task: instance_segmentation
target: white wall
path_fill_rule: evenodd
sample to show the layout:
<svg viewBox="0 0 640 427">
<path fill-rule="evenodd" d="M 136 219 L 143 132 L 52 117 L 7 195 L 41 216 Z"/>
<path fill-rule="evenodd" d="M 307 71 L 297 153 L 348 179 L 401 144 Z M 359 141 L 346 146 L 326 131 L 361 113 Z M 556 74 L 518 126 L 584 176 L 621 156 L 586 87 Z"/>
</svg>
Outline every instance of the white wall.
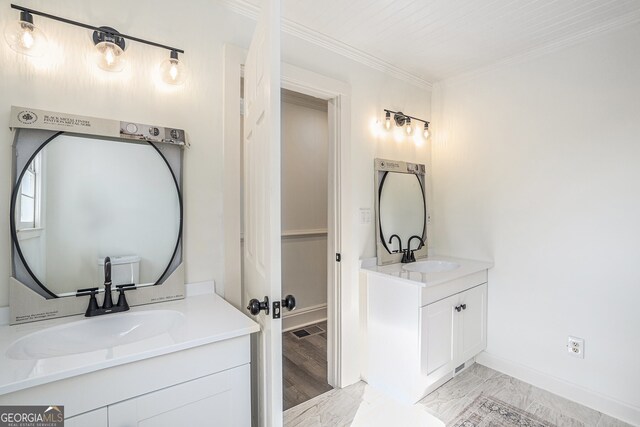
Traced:
<svg viewBox="0 0 640 427">
<path fill-rule="evenodd" d="M 0 40 L 0 153 L 0 211 L 5 212 L 0 217 L 0 307 L 8 304 L 8 279 L 11 274 L 10 260 L 9 207 L 11 187 L 11 148 L 12 134 L 8 128 L 10 105 L 17 105 L 85 115 L 178 127 L 186 130 L 192 146 L 185 154 L 184 183 L 185 220 L 184 250 L 187 282 L 196 282 L 214 279 L 219 286 L 223 283 L 222 204 L 221 167 L 222 163 L 222 49 L 225 42 L 246 46 L 256 22 L 228 12 L 217 3 L 203 0 L 186 2 L 154 1 L 147 0 L 134 2 L 119 0 L 107 2 L 72 0 L 54 3 L 43 0 L 26 0 L 22 5 L 96 25 L 108 25 L 130 34 L 183 48 L 187 53 L 182 56 L 190 71 L 189 79 L 183 87 L 169 88 L 157 82 L 156 67 L 167 55 L 166 51 L 131 42 L 127 50 L 128 69 L 120 73 L 108 73 L 98 69 L 92 61 L 92 48 L 89 31 L 36 17 L 35 22 L 47 33 L 50 43 L 48 57 L 35 59 L 13 53 L 4 40 Z M 4 28 L 8 21 L 17 19 L 18 15 L 5 1 L 0 18 L 0 27 Z"/>
<path fill-rule="evenodd" d="M 328 167 L 328 121 L 326 101 L 315 101 L 307 97 L 295 96 L 285 91 L 282 96 L 281 125 L 282 145 L 282 185 L 282 295 L 293 294 L 297 301 L 297 313 L 312 307 L 327 305 L 327 261 Z"/>
<path fill-rule="evenodd" d="M 534 370 L 615 402 L 640 410 L 640 333 L 640 311 L 637 306 L 640 296 L 640 243 L 640 39 L 640 24 L 556 52 L 488 70 L 470 77 L 442 83 L 435 88 L 433 105 L 437 128 L 432 150 L 434 173 L 433 245 L 439 253 L 496 261 L 489 275 L 488 353 L 506 362 Z M 566 346 L 568 334 L 586 339 L 585 360 L 568 357 Z"/>
</svg>

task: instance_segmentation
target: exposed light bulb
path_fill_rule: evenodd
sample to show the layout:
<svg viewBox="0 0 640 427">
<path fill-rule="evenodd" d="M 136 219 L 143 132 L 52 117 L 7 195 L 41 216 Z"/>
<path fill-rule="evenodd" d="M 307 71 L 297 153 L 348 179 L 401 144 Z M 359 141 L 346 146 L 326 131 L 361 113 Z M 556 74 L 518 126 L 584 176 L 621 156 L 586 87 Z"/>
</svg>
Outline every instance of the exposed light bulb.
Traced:
<svg viewBox="0 0 640 427">
<path fill-rule="evenodd" d="M 175 63 L 174 65 L 172 62 L 169 73 L 172 80 L 175 81 L 178 75 L 178 68 Z"/>
<path fill-rule="evenodd" d="M 97 64 L 100 68 L 106 71 L 117 72 L 124 70 L 125 62 L 123 58 L 124 52 L 120 46 L 110 41 L 102 41 L 97 44 L 96 47 L 98 53 Z"/>
<path fill-rule="evenodd" d="M 391 113 L 388 111 L 386 111 L 385 118 L 385 129 L 388 130 L 391 128 Z"/>
<path fill-rule="evenodd" d="M 406 133 L 409 135 L 411 135 L 413 131 L 413 129 L 411 123 L 411 118 L 406 117 Z"/>
<path fill-rule="evenodd" d="M 22 35 L 21 40 L 22 44 L 25 49 L 30 49 L 33 47 L 34 41 L 33 34 L 32 36 L 31 31 L 24 31 Z"/>
<path fill-rule="evenodd" d="M 424 138 L 426 139 L 428 138 L 430 134 L 429 129 L 429 123 L 427 122 L 425 122 L 423 134 Z"/>
<path fill-rule="evenodd" d="M 9 46 L 16 52 L 30 56 L 42 56 L 46 50 L 47 39 L 43 32 L 36 27 L 33 23 L 33 17 L 29 12 L 20 11 L 20 20 L 11 22 L 6 27 L 4 32 L 5 38 Z"/>
<path fill-rule="evenodd" d="M 111 49 L 110 47 L 105 50 L 105 59 L 106 63 L 108 66 L 112 66 L 115 61 L 115 57 L 112 47 Z"/>
<path fill-rule="evenodd" d="M 162 80 L 166 83 L 174 85 L 180 85 L 184 83 L 186 79 L 186 68 L 182 62 L 178 58 L 178 51 L 171 51 L 170 57 L 164 60 L 160 65 L 160 73 Z"/>
<path fill-rule="evenodd" d="M 119 72 L 123 70 L 125 66 L 124 51 L 126 45 L 124 38 L 120 37 L 118 31 L 110 27 L 103 27 L 93 32 L 93 40 L 96 47 L 97 55 L 96 60 L 98 67 L 106 71 L 115 72 Z"/>
</svg>

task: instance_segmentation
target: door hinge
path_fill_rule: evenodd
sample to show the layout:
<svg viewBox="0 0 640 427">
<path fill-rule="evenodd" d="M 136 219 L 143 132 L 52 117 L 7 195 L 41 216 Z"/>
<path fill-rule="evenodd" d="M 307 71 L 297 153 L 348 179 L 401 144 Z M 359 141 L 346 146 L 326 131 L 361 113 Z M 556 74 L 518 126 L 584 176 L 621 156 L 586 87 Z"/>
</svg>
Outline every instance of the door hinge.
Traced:
<svg viewBox="0 0 640 427">
<path fill-rule="evenodd" d="M 341 262 L 341 255 L 340 253 L 336 253 L 336 262 Z"/>
<path fill-rule="evenodd" d="M 272 305 L 273 320 L 274 319 L 280 319 L 281 315 L 281 302 L 279 301 L 274 301 Z"/>
</svg>

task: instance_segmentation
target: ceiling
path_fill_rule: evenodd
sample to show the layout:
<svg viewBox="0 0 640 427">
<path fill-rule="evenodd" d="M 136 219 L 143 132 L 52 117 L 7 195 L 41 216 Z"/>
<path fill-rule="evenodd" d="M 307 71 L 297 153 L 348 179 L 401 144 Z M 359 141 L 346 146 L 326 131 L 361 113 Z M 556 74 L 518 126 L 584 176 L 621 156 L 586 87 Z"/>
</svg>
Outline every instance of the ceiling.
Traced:
<svg viewBox="0 0 640 427">
<path fill-rule="evenodd" d="M 373 62 L 382 67 L 428 83 L 441 80 L 493 64 L 512 57 L 571 43 L 596 33 L 640 21 L 640 1 L 636 0 L 349 0 L 282 0 L 283 31 L 318 41 L 328 47 L 366 62 Z M 226 4 L 235 4 L 237 10 L 254 15 L 260 0 L 226 0 Z"/>
</svg>

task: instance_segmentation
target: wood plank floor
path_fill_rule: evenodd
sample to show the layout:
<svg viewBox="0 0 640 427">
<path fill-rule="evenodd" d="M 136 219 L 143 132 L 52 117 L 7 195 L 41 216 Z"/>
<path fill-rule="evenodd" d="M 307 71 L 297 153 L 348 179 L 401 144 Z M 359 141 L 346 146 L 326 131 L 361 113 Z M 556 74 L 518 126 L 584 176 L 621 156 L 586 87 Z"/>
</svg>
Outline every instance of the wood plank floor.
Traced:
<svg viewBox="0 0 640 427">
<path fill-rule="evenodd" d="M 326 332 L 298 339 L 291 331 L 283 333 L 283 401 L 284 411 L 312 398 L 333 389 L 327 382 L 327 321 L 316 324 Z"/>
</svg>

